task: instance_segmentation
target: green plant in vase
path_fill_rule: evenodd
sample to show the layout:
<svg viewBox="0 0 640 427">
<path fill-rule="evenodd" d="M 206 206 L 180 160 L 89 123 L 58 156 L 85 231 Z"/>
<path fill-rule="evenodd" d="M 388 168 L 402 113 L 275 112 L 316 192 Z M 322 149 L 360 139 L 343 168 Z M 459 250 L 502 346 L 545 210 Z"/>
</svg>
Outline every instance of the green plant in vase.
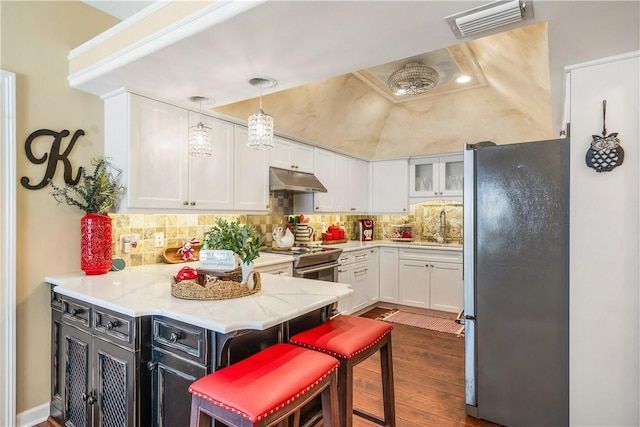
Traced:
<svg viewBox="0 0 640 427">
<path fill-rule="evenodd" d="M 240 223 L 239 219 L 232 221 L 228 221 L 223 218 L 216 218 L 214 224 L 207 233 L 205 231 L 201 249 L 207 250 L 216 249 L 231 250 L 238 256 L 242 263 L 248 264 L 259 257 L 259 248 L 264 244 L 264 237 L 258 235 L 256 229 L 252 225 Z"/>
<path fill-rule="evenodd" d="M 92 164 L 95 168 L 91 175 L 87 174 L 85 168 L 81 168 L 81 174 L 82 178 L 80 182 L 76 184 L 66 184 L 62 187 L 56 186 L 49 178 L 49 183 L 53 189 L 51 193 L 58 204 L 63 203 L 77 207 L 87 213 L 92 213 L 105 214 L 113 207 L 117 205 L 118 198 L 124 191 L 124 186 L 119 183 L 120 177 L 122 171 L 110 163 L 108 159 L 104 157 L 100 157 L 92 160 Z"/>
<path fill-rule="evenodd" d="M 85 168 L 81 168 L 81 180 L 76 184 L 66 184 L 60 187 L 56 185 L 49 178 L 49 183 L 54 190 L 50 193 L 59 204 L 63 203 L 77 207 L 86 213 L 81 220 L 81 269 L 88 275 L 104 274 L 111 269 L 112 261 L 112 221 L 107 212 L 117 205 L 118 199 L 125 189 L 119 182 L 121 170 L 112 165 L 107 158 L 100 157 L 92 160 L 92 164 L 95 168 L 92 174 L 88 174 Z"/>
<path fill-rule="evenodd" d="M 248 275 L 252 268 L 252 262 L 260 255 L 259 250 L 264 242 L 264 237 L 258 235 L 256 229 L 252 225 L 246 224 L 241 224 L 239 219 L 232 221 L 228 221 L 223 218 L 216 218 L 214 224 L 209 231 L 205 232 L 202 243 L 201 250 L 228 250 L 233 252 L 241 260 L 243 271 L 243 283 L 246 282 Z"/>
</svg>

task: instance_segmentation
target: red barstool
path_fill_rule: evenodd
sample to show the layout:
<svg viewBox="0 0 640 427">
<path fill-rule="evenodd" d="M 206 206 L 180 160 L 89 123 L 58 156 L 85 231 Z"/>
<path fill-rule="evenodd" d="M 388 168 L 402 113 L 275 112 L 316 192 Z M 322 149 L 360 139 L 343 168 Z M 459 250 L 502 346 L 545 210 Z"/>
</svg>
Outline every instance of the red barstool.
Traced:
<svg viewBox="0 0 640 427">
<path fill-rule="evenodd" d="M 321 325 L 309 330 L 298 334 L 290 338 L 291 343 L 334 356 L 340 360 L 340 367 L 338 373 L 338 386 L 340 421 L 341 427 L 351 427 L 353 423 L 352 413 L 382 425 L 390 427 L 395 427 L 395 410 L 391 337 L 392 324 L 371 319 L 353 316 L 341 315 Z M 380 350 L 384 415 L 384 420 L 362 411 L 353 409 L 353 367 Z"/>
<path fill-rule="evenodd" d="M 209 426 L 211 417 L 231 427 L 269 426 L 282 422 L 286 426 L 290 415 L 294 415 L 294 426 L 298 426 L 300 421 L 300 408 L 316 396 L 321 393 L 323 420 L 323 426 L 338 427 L 337 382 L 337 373 L 338 361 L 333 357 L 289 344 L 276 344 L 246 359 L 208 375 L 194 382 L 189 389 L 192 394 L 190 427 Z"/>
</svg>

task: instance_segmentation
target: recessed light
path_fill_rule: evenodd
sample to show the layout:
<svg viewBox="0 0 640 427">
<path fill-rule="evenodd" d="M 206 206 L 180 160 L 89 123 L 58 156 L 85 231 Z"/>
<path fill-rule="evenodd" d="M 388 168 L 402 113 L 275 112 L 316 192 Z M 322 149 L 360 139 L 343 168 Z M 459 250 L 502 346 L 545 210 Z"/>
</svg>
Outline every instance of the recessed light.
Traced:
<svg viewBox="0 0 640 427">
<path fill-rule="evenodd" d="M 467 83 L 471 81 L 471 77 L 467 75 L 460 75 L 456 80 L 457 83 Z"/>
</svg>

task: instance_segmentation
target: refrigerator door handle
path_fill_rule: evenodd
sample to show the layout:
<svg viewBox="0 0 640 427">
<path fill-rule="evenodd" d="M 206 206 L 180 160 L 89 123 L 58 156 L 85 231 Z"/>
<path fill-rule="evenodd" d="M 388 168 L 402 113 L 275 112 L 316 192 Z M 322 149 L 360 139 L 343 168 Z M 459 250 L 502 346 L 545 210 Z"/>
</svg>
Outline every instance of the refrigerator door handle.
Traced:
<svg viewBox="0 0 640 427">
<path fill-rule="evenodd" d="M 473 145 L 466 144 L 463 155 L 464 159 L 463 202 L 463 231 L 464 235 L 463 246 L 463 292 L 464 300 L 463 304 L 465 316 L 475 316 L 475 212 L 475 183 L 476 179 L 475 174 L 476 150 Z"/>
</svg>

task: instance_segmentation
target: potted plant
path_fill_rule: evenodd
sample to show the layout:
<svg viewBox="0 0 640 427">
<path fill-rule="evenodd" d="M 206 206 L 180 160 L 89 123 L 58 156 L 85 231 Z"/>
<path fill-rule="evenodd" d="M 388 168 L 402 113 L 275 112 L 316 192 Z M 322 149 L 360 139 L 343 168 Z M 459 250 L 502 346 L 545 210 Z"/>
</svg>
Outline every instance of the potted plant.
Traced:
<svg viewBox="0 0 640 427">
<path fill-rule="evenodd" d="M 100 157 L 92 160 L 92 164 L 95 168 L 92 174 L 88 174 L 85 168 L 81 168 L 81 180 L 76 184 L 66 184 L 62 187 L 56 186 L 49 178 L 49 183 L 54 190 L 50 193 L 59 204 L 64 203 L 77 207 L 86 213 L 81 220 L 81 269 L 88 275 L 104 274 L 111 269 L 112 261 L 112 221 L 107 212 L 116 205 L 119 197 L 124 192 L 124 186 L 119 183 L 121 170 L 116 167 L 105 157 Z"/>
<path fill-rule="evenodd" d="M 239 219 L 232 221 L 228 221 L 223 218 L 216 218 L 214 225 L 204 235 L 201 250 L 228 250 L 233 252 L 241 262 L 243 277 L 242 282 L 246 284 L 249 274 L 253 268 L 253 260 L 259 257 L 259 248 L 264 244 L 264 237 L 258 235 L 254 227 L 248 224 L 241 224 Z"/>
</svg>

